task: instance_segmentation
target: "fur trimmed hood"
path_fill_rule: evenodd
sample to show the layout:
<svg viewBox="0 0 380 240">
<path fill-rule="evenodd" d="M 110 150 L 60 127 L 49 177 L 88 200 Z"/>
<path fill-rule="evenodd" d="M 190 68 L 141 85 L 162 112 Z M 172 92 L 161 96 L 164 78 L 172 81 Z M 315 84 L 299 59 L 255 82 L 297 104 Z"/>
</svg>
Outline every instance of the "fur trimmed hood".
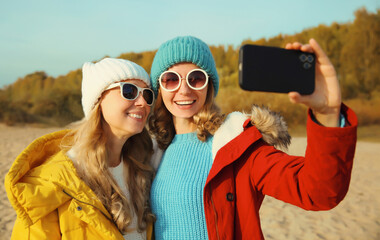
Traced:
<svg viewBox="0 0 380 240">
<path fill-rule="evenodd" d="M 277 148 L 286 149 L 290 145 L 291 139 L 287 129 L 287 125 L 281 115 L 268 109 L 267 107 L 260 107 L 253 104 L 250 116 L 246 113 L 237 112 L 233 112 L 228 115 L 224 122 L 216 132 L 214 138 L 212 147 L 212 151 L 213 159 L 215 158 L 217 151 L 221 148 L 234 138 L 238 136 L 244 129 L 243 125 L 246 120 L 250 117 L 252 125 L 256 127 L 260 132 L 264 141 L 269 144 Z"/>
</svg>

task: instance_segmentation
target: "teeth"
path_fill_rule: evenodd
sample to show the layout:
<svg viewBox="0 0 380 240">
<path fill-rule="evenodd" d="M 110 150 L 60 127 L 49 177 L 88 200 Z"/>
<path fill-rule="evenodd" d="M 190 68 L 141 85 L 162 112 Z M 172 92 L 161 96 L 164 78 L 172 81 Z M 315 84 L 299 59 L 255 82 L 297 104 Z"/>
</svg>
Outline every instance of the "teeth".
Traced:
<svg viewBox="0 0 380 240">
<path fill-rule="evenodd" d="M 176 103 L 179 105 L 186 105 L 191 104 L 195 101 L 177 101 Z"/>
<path fill-rule="evenodd" d="M 142 115 L 140 115 L 131 113 L 129 114 L 128 115 L 135 118 L 142 119 Z"/>
</svg>

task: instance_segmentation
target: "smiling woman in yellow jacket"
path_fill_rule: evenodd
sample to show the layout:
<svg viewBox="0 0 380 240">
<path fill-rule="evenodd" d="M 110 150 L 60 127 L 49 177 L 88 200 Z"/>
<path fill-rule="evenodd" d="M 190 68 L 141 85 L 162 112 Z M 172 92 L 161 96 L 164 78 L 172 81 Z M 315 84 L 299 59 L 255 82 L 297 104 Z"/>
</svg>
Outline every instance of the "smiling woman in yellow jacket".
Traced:
<svg viewBox="0 0 380 240">
<path fill-rule="evenodd" d="M 82 94 L 82 104 L 85 116 L 75 129 L 61 131 L 46 135 L 34 141 L 17 157 L 5 179 L 5 185 L 8 198 L 18 214 L 12 234 L 13 239 L 151 239 L 153 216 L 149 204 L 149 192 L 154 171 L 150 165 L 152 150 L 152 142 L 145 128 L 145 124 L 155 96 L 150 88 L 149 76 L 143 68 L 132 62 L 126 60 L 106 58 L 95 64 L 86 62 L 83 67 Z"/>
</svg>

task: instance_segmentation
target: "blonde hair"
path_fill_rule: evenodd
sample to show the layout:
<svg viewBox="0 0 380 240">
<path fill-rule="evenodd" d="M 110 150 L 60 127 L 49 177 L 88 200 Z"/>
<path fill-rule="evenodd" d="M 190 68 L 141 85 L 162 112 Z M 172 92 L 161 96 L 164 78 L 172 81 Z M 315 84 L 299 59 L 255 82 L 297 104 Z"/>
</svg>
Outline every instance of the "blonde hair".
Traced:
<svg viewBox="0 0 380 240">
<path fill-rule="evenodd" d="M 130 201 L 126 198 L 110 172 L 108 166 L 108 157 L 106 145 L 107 139 L 102 127 L 102 122 L 104 121 L 99 101 L 90 113 L 87 119 L 82 120 L 75 129 L 69 132 L 64 139 L 72 139 L 70 144 L 65 144 L 66 149 L 72 148 L 75 153 L 75 159 L 74 163 L 79 176 L 94 192 L 111 215 L 115 224 L 122 233 L 127 233 L 129 225 L 133 217 L 132 208 L 137 216 L 138 232 L 145 230 L 148 222 L 153 222 L 155 218 L 151 211 L 149 201 L 150 188 L 154 173 L 153 169 L 150 165 L 150 159 L 153 152 L 153 145 L 150 137 L 148 131 L 144 128 L 142 132 L 131 137 L 127 140 L 122 149 L 123 163 L 124 173 L 124 179 L 130 193 Z"/>
<path fill-rule="evenodd" d="M 220 110 L 214 101 L 214 89 L 212 84 L 208 84 L 207 95 L 204 106 L 201 109 L 197 114 L 193 116 L 193 120 L 197 127 L 197 136 L 199 140 L 204 142 L 209 135 L 213 135 L 223 122 L 225 117 L 220 111 Z M 161 149 L 165 149 L 168 147 L 175 135 L 175 130 L 172 115 L 165 106 L 163 102 L 161 93 L 161 89 L 158 89 L 158 95 L 152 115 L 149 120 L 149 132 L 154 135 L 157 141 L 158 145 Z"/>
</svg>

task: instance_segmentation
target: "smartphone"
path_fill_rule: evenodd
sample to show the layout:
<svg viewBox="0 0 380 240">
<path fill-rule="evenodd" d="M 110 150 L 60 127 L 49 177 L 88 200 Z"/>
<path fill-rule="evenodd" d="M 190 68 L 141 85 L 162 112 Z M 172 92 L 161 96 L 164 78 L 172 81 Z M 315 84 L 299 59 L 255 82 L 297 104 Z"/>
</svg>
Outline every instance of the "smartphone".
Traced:
<svg viewBox="0 0 380 240">
<path fill-rule="evenodd" d="M 295 91 L 303 95 L 308 95 L 314 93 L 315 81 L 315 54 L 294 50 L 289 50 L 281 48 L 246 44 L 242 46 L 239 51 L 239 84 L 242 89 L 250 91 L 259 91 L 266 92 L 287 93 L 293 91 Z"/>
</svg>

